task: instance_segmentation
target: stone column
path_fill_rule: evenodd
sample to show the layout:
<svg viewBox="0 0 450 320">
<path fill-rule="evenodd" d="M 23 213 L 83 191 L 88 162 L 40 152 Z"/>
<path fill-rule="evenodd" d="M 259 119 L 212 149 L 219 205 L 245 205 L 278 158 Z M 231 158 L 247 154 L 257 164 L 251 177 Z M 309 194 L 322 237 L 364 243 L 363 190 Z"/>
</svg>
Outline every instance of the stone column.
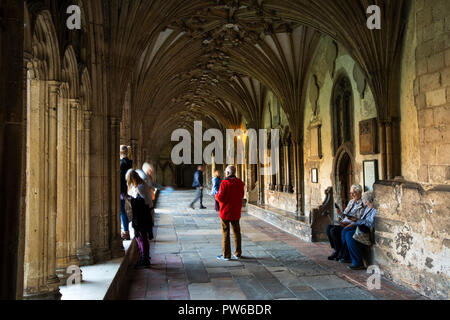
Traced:
<svg viewBox="0 0 450 320">
<path fill-rule="evenodd" d="M 138 154 L 137 150 L 138 142 L 136 139 L 131 139 L 130 144 L 131 142 L 131 159 L 133 162 L 133 166 L 137 168 L 141 168 L 142 166 L 142 164 L 138 163 L 138 158 L 137 154 Z"/>
<path fill-rule="evenodd" d="M 121 237 L 120 206 L 120 163 L 119 159 L 120 139 L 120 118 L 111 117 L 109 120 L 109 134 L 110 140 L 109 142 L 110 166 L 109 178 L 110 184 L 110 245 L 112 258 L 120 257 L 124 255 L 124 250 Z"/>
<path fill-rule="evenodd" d="M 70 209 L 69 204 L 69 198 L 70 194 L 69 189 L 70 184 L 69 175 L 70 171 L 69 164 L 69 134 L 68 130 L 69 124 L 69 110 L 68 99 L 61 96 L 59 98 L 58 119 L 57 142 L 57 147 L 58 151 L 57 158 L 57 185 L 58 195 L 57 199 L 56 238 L 57 244 L 56 251 L 57 255 L 56 266 L 56 272 L 61 281 L 61 284 L 64 284 L 69 275 L 67 273 L 67 268 L 69 265 L 69 230 L 70 226 L 69 213 Z"/>
<path fill-rule="evenodd" d="M 47 181 L 46 185 L 48 190 L 48 205 L 47 218 L 48 220 L 47 241 L 47 286 L 59 292 L 59 280 L 56 274 L 56 227 L 57 205 L 57 121 L 57 115 L 59 88 L 60 83 L 52 80 L 49 84 L 49 103 L 47 107 L 48 126 L 48 130 L 46 139 L 47 143 L 46 149 L 48 153 Z"/>
<path fill-rule="evenodd" d="M 77 183 L 78 174 L 77 169 L 77 155 L 78 151 L 77 142 L 77 133 L 78 111 L 80 107 L 80 102 L 76 99 L 71 99 L 69 102 L 69 172 L 69 226 L 68 230 L 69 234 L 69 264 L 79 266 L 79 261 L 77 255 L 77 237 L 78 231 L 81 227 L 79 225 L 80 217 L 78 216 L 77 199 L 77 192 L 78 188 Z"/>
<path fill-rule="evenodd" d="M 27 195 L 26 227 L 24 299 L 55 299 L 60 298 L 59 287 L 59 280 L 56 274 L 56 219 L 57 199 L 56 180 L 57 174 L 56 169 L 57 165 L 56 152 L 57 124 L 57 101 L 59 90 L 59 83 L 54 81 L 47 82 L 47 87 L 44 81 L 30 80 L 30 94 L 27 121 L 27 149 L 27 182 L 28 186 Z"/>
<path fill-rule="evenodd" d="M 78 235 L 77 254 L 81 266 L 89 265 L 93 263 L 93 258 L 90 235 L 90 156 L 90 138 L 91 120 L 92 112 L 85 110 L 79 112 L 78 133 L 78 143 L 79 147 L 78 152 L 78 196 L 79 200 L 78 205 L 79 214 L 78 216 L 81 221 Z"/>
<path fill-rule="evenodd" d="M 294 153 L 295 175 L 295 185 L 294 187 L 296 195 L 297 204 L 296 208 L 297 216 L 304 216 L 303 205 L 304 190 L 303 185 L 304 173 L 303 152 L 303 148 L 302 143 L 295 142 L 293 147 Z"/>
</svg>

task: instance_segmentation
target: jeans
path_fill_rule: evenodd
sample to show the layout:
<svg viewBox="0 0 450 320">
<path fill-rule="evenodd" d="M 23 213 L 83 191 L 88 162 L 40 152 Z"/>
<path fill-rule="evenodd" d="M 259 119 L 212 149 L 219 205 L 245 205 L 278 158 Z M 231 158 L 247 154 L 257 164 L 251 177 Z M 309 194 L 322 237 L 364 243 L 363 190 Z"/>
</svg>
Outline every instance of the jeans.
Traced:
<svg viewBox="0 0 450 320">
<path fill-rule="evenodd" d="M 363 266 L 362 253 L 362 249 L 364 245 L 353 239 L 353 236 L 356 230 L 356 226 L 355 228 L 346 228 L 351 230 L 345 232 L 345 236 L 344 240 L 348 249 L 352 262 L 353 266 Z"/>
<path fill-rule="evenodd" d="M 231 258 L 231 254 L 230 233 L 230 223 L 233 229 L 235 248 L 235 256 L 239 257 L 242 255 L 241 242 L 241 236 L 239 220 L 235 221 L 229 221 L 221 219 L 222 231 L 223 238 L 222 240 L 223 258 Z"/>
<path fill-rule="evenodd" d="M 121 199 L 123 198 L 121 196 L 120 204 L 120 208 L 121 212 L 120 213 L 121 217 L 122 225 L 124 232 L 128 232 L 129 230 L 129 222 L 127 214 L 125 208 L 125 199 Z"/>
<path fill-rule="evenodd" d="M 203 205 L 202 203 L 203 197 L 203 189 L 202 189 L 199 187 L 197 187 L 197 193 L 195 199 L 192 201 L 190 205 L 193 206 L 194 206 L 195 203 L 199 200 L 200 200 L 200 207 L 204 206 Z"/>
<path fill-rule="evenodd" d="M 356 229 L 355 225 L 354 227 L 343 228 L 341 232 L 342 246 L 341 253 L 341 257 L 345 259 L 345 260 L 349 260 L 351 258 L 350 255 L 347 241 L 346 240 L 347 234 L 351 233 L 352 237 Z"/>
</svg>

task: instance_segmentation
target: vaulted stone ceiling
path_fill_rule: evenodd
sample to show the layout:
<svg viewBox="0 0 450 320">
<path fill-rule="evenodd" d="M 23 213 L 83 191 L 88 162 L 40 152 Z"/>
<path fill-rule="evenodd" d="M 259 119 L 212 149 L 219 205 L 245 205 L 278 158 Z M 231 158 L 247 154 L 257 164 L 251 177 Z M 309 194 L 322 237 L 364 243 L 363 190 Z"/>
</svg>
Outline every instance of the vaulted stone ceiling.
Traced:
<svg viewBox="0 0 450 320">
<path fill-rule="evenodd" d="M 302 138 L 302 119 L 310 68 L 322 36 L 326 34 L 342 44 L 360 65 L 374 93 L 380 119 L 388 122 L 390 116 L 395 113 L 395 77 L 404 26 L 402 17 L 407 10 L 407 1 L 329 0 L 208 0 L 171 0 L 159 1 L 137 0 L 131 1 L 114 0 L 103 3 L 103 19 L 108 27 L 105 36 L 109 62 L 108 80 L 111 87 L 112 113 L 119 114 L 124 101 L 124 84 L 130 83 L 133 91 L 132 114 L 133 120 L 132 135 L 137 137 L 141 125 L 150 143 L 149 147 L 159 149 L 163 145 L 154 145 L 155 140 L 166 142 L 174 129 L 184 127 L 192 129 L 192 120 L 205 120 L 209 126 L 225 128 L 240 127 L 243 118 L 254 127 L 258 126 L 261 120 L 265 92 L 270 89 L 275 93 L 288 117 L 294 140 L 300 142 Z M 380 5 L 383 13 L 383 30 L 369 30 L 366 26 L 366 8 L 373 4 Z"/>
</svg>

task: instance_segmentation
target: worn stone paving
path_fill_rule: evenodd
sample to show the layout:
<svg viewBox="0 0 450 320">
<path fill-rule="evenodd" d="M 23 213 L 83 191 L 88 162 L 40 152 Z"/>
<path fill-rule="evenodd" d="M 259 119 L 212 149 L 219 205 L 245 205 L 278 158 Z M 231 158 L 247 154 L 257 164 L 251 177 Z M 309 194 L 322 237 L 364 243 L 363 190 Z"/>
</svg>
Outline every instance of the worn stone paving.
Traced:
<svg viewBox="0 0 450 320">
<path fill-rule="evenodd" d="M 215 258 L 221 253 L 221 238 L 220 221 L 215 211 L 212 197 L 205 195 L 204 200 L 207 210 L 193 210 L 187 207 L 194 196 L 195 191 L 175 191 L 171 193 L 161 193 L 158 202 L 155 220 L 155 239 L 151 244 L 151 269 L 133 270 L 129 276 L 130 282 L 129 299 L 172 300 L 272 300 L 280 299 L 289 300 L 336 300 L 419 299 L 423 298 L 411 291 L 399 287 L 384 279 L 380 290 L 369 291 L 366 287 L 366 281 L 370 275 L 363 271 L 352 271 L 347 269 L 347 265 L 325 259 L 331 251 L 326 243 L 307 243 L 254 217 L 244 214 L 241 221 L 243 254 L 245 259 L 226 261 L 220 261 Z"/>
</svg>

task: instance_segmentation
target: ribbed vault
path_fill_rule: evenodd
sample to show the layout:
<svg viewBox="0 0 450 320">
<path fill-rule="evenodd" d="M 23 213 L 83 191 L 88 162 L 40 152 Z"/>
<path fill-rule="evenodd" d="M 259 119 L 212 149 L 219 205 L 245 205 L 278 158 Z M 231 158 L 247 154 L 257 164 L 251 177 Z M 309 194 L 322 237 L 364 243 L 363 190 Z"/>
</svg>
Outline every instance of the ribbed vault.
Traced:
<svg viewBox="0 0 450 320">
<path fill-rule="evenodd" d="M 132 114 L 131 135 L 136 140 L 145 135 L 146 141 L 167 140 L 172 130 L 179 127 L 190 128 L 192 120 L 214 119 L 213 124 L 225 128 L 242 126 L 242 120 L 255 126 L 259 126 L 264 95 L 269 90 L 275 93 L 288 117 L 293 139 L 301 144 L 304 105 L 310 74 L 310 68 L 322 36 L 327 34 L 343 45 L 361 67 L 374 94 L 380 121 L 389 122 L 396 113 L 396 73 L 404 25 L 403 15 L 407 12 L 407 1 L 329 0 L 246 0 L 126 1 L 114 0 L 103 5 L 105 24 L 110 26 L 106 35 L 108 39 L 109 78 L 111 106 L 110 114 L 115 117 L 120 115 L 125 95 L 124 86 L 131 82 L 132 94 Z M 383 15 L 382 30 L 369 30 L 366 24 L 368 7 L 374 4 L 380 5 Z M 153 141 L 147 147 L 155 147 Z"/>
</svg>

